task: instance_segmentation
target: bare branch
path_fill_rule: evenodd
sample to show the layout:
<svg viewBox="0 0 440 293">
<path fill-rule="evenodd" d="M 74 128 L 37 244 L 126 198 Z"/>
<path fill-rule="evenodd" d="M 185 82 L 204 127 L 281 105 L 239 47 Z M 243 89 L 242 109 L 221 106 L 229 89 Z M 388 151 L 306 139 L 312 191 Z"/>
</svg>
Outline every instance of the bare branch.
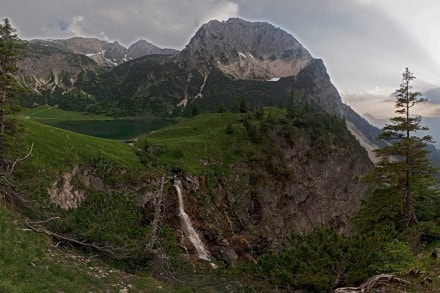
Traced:
<svg viewBox="0 0 440 293">
<path fill-rule="evenodd" d="M 338 288 L 334 290 L 334 293 L 364 293 L 373 292 L 373 290 L 379 286 L 383 286 L 387 284 L 396 283 L 407 285 L 414 285 L 410 282 L 401 278 L 399 278 L 391 274 L 380 274 L 370 278 L 365 282 L 358 287 L 348 287 Z"/>
<path fill-rule="evenodd" d="M 160 212 L 162 204 L 162 198 L 164 183 L 165 178 L 162 175 L 161 183 L 161 187 L 158 196 L 154 199 L 155 211 L 154 217 L 151 230 L 149 243 L 148 244 L 148 248 L 153 249 L 155 242 L 156 244 L 157 238 L 157 229 L 160 217 Z"/>
<path fill-rule="evenodd" d="M 34 143 L 33 141 L 30 149 L 30 150 L 24 157 L 16 159 L 12 164 L 12 165 L 9 171 L 7 172 L 10 174 L 12 173 L 17 163 L 22 161 L 28 158 L 31 154 L 33 150 Z"/>
<path fill-rule="evenodd" d="M 29 221 L 26 221 L 26 226 L 36 232 L 40 233 L 44 233 L 61 241 L 65 241 L 73 244 L 83 246 L 90 247 L 94 249 L 105 253 L 116 259 L 122 259 L 128 257 L 131 253 L 133 251 L 127 248 L 115 247 L 102 247 L 94 243 L 90 243 L 82 241 L 66 236 L 53 232 L 49 230 L 43 226 L 36 227 L 32 225 Z"/>
</svg>

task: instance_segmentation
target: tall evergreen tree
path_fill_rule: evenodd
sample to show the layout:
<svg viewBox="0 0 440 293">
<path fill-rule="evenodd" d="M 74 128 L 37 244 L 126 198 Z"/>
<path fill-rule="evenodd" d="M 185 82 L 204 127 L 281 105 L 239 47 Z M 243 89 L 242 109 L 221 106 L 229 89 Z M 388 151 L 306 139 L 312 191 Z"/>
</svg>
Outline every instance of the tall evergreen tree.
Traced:
<svg viewBox="0 0 440 293">
<path fill-rule="evenodd" d="M 420 92 L 412 90 L 411 82 L 415 79 L 413 74 L 406 68 L 403 74 L 402 82 L 399 89 L 394 93 L 396 99 L 395 106 L 395 113 L 398 115 L 390 119 L 390 124 L 385 126 L 379 138 L 390 142 L 387 146 L 376 150 L 376 154 L 380 160 L 369 175 L 367 177 L 371 181 L 378 184 L 384 189 L 390 189 L 390 194 L 397 191 L 400 195 L 401 201 L 401 210 L 404 227 L 409 228 L 417 223 L 417 219 L 415 209 L 415 200 L 420 197 L 430 193 L 434 193 L 435 181 L 433 177 L 435 170 L 430 164 L 427 154 L 426 143 L 433 143 L 432 137 L 428 135 L 424 136 L 416 136 L 416 132 L 428 130 L 428 128 L 421 125 L 421 117 L 413 114 L 412 109 L 416 104 L 426 102 L 426 99 L 422 97 Z"/>
<path fill-rule="evenodd" d="M 3 136 L 5 132 L 6 123 L 5 120 L 5 115 L 7 114 L 10 101 L 16 96 L 19 91 L 18 83 L 17 82 L 13 75 L 17 72 L 18 69 L 16 63 L 20 57 L 20 53 L 23 47 L 23 43 L 19 39 L 14 28 L 11 25 L 7 17 L 0 26 L 0 146 L 3 146 Z"/>
</svg>

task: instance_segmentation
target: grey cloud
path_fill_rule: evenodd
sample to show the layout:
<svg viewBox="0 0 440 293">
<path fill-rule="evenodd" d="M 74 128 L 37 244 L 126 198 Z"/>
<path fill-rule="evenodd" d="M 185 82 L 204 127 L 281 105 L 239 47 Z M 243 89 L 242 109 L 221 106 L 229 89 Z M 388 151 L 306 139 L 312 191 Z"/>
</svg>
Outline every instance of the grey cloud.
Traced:
<svg viewBox="0 0 440 293">
<path fill-rule="evenodd" d="M 129 0 L 125 1 L 107 0 L 78 0 L 74 1 L 62 0 L 58 1 L 46 0 L 33 1 L 17 0 L 5 0 L 6 3 L 2 3 L 2 10 L 0 14 L 10 18 L 14 25 L 18 27 L 20 36 L 25 39 L 38 38 L 61 38 L 70 37 L 75 33 L 79 32 L 85 36 L 91 36 L 100 37 L 103 33 L 111 39 L 120 41 L 127 46 L 141 38 L 149 40 L 160 46 L 167 46 L 181 49 L 200 25 L 211 18 L 226 18 L 238 15 L 238 6 L 231 1 L 219 0 L 185 0 L 181 1 L 167 0 Z M 53 23 L 53 18 L 65 20 L 54 29 Z M 78 23 L 78 17 L 82 17 L 82 21 Z M 64 25 L 68 23 L 68 28 Z"/>
</svg>

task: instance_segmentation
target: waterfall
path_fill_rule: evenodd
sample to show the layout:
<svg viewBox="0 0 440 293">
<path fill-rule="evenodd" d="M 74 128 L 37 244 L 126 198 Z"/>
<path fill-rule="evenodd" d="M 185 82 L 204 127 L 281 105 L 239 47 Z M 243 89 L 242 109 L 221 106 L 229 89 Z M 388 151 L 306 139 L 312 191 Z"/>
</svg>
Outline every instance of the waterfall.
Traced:
<svg viewBox="0 0 440 293">
<path fill-rule="evenodd" d="M 186 235 L 196 249 L 199 258 L 205 260 L 210 261 L 210 256 L 204 244 L 200 238 L 197 232 L 192 225 L 191 221 L 187 213 L 185 212 L 182 194 L 182 185 L 179 180 L 175 179 L 174 186 L 177 192 L 179 205 L 179 216 L 181 217 L 184 228 Z"/>
</svg>

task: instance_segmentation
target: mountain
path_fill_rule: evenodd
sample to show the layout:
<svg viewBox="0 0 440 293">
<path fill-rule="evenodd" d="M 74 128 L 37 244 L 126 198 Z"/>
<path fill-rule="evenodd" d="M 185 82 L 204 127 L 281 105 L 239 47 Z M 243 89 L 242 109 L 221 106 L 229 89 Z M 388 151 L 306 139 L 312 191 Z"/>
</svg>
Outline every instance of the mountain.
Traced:
<svg viewBox="0 0 440 293">
<path fill-rule="evenodd" d="M 309 52 L 290 34 L 266 22 L 250 22 L 235 18 L 222 22 L 215 20 L 209 22 L 201 27 L 182 52 L 181 57 L 189 63 L 192 68 L 208 68 L 215 66 L 225 73 L 239 79 L 254 79 L 267 80 L 296 75 L 307 63 L 313 59 Z"/>
<path fill-rule="evenodd" d="M 309 52 L 290 34 L 268 23 L 247 21 L 236 18 L 221 22 L 214 20 L 202 26 L 196 33 L 182 52 L 176 55 L 150 55 L 125 62 L 102 73 L 80 81 L 74 84 L 79 95 L 58 95 L 53 99 L 53 103 L 61 103 L 64 108 L 121 116 L 145 115 L 151 113 L 160 116 L 189 112 L 194 107 L 198 107 L 203 111 L 216 111 L 221 107 L 231 108 L 242 99 L 252 106 L 286 104 L 292 89 L 302 100 L 317 104 L 323 110 L 331 114 L 346 117 L 347 125 L 364 145 L 374 147 L 377 130 L 348 106 L 343 104 L 337 90 L 333 85 L 322 60 L 313 58 Z M 85 54 L 95 53 L 112 58 L 118 62 L 122 56 L 122 49 L 119 55 L 106 55 L 109 46 L 114 49 L 108 52 L 120 52 L 118 43 L 111 44 L 93 39 L 74 38 L 62 41 L 51 41 L 56 47 Z M 134 56 L 139 56 L 141 51 L 157 52 L 155 47 L 144 41 L 140 41 L 126 51 Z"/>
<path fill-rule="evenodd" d="M 107 66 L 115 66 L 125 61 L 126 53 L 127 49 L 121 45 L 116 41 L 112 43 L 94 38 L 89 38 L 75 37 L 70 39 L 62 40 L 53 40 L 52 42 L 57 46 L 71 52 L 78 54 L 86 55 L 100 65 Z"/>
<path fill-rule="evenodd" d="M 77 105 L 75 109 L 85 108 L 88 103 L 93 103 L 93 99 L 86 94 L 82 93 L 78 86 L 87 82 L 92 79 L 129 60 L 143 56 L 156 54 L 163 55 L 172 55 L 179 51 L 171 49 L 162 49 L 143 40 L 138 41 L 127 49 L 116 41 L 112 43 L 94 38 L 76 37 L 64 40 L 32 40 L 27 42 L 22 59 L 17 63 L 20 70 L 18 77 L 22 84 L 30 90 L 30 94 L 21 98 L 22 105 L 29 107 L 36 104 L 57 104 L 62 107 L 71 104 L 70 98 L 74 97 L 82 99 L 81 105 Z"/>
<path fill-rule="evenodd" d="M 95 75 L 102 73 L 105 69 L 101 67 L 92 60 L 84 55 L 64 50 L 51 42 L 45 41 L 33 41 L 28 43 L 24 50 L 22 59 L 18 61 L 17 65 L 20 69 L 17 77 L 25 87 L 29 89 L 29 96 L 22 99 L 25 105 L 29 106 L 36 103 L 41 104 L 49 103 L 53 96 L 67 92 L 75 88 L 75 84 L 80 80 L 84 81 Z"/>
<path fill-rule="evenodd" d="M 111 43 L 95 38 L 74 37 L 69 39 L 47 40 L 33 40 L 32 43 L 47 45 L 49 44 L 62 50 L 76 54 L 81 54 L 86 56 L 95 61 L 99 65 L 109 67 L 113 67 L 132 59 L 138 58 L 143 56 L 156 54 L 163 55 L 173 55 L 178 53 L 178 51 L 173 49 L 162 49 L 144 40 L 140 40 L 132 45 L 127 49 L 116 41 Z"/>
<path fill-rule="evenodd" d="M 143 56 L 150 55 L 174 55 L 178 53 L 180 51 L 173 49 L 166 49 L 168 48 L 163 49 L 156 46 L 144 40 L 139 40 L 128 48 L 126 55 L 126 59 L 135 59 Z"/>
</svg>

